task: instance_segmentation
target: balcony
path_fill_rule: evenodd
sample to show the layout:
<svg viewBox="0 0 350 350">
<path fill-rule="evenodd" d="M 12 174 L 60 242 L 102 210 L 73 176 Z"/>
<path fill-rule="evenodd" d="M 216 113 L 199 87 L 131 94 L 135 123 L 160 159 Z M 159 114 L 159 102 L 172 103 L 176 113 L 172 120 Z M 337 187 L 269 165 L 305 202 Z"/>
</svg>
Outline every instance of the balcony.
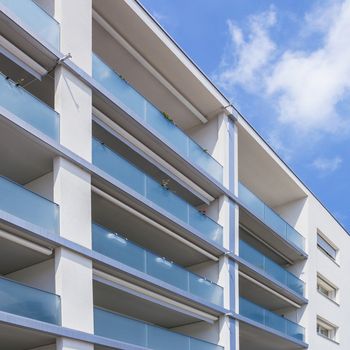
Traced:
<svg viewBox="0 0 350 350">
<path fill-rule="evenodd" d="M 300 250 L 304 251 L 305 247 L 305 241 L 304 237 L 291 226 L 274 211 L 270 208 L 261 200 L 241 183 L 239 183 L 239 199 L 244 206 L 268 227 L 274 232 Z"/>
<path fill-rule="evenodd" d="M 131 112 L 132 116 L 139 121 L 141 121 L 160 139 L 166 143 L 174 150 L 190 163 L 196 166 L 206 173 L 210 175 L 219 182 L 222 183 L 223 179 L 223 170 L 221 165 L 214 159 L 202 148 L 179 128 L 166 113 L 160 111 L 144 97 L 131 86 L 119 75 L 104 63 L 95 53 L 93 56 L 93 78 L 105 88 L 123 104 L 126 110 Z"/>
<path fill-rule="evenodd" d="M 93 139 L 93 164 L 108 174 L 145 198 L 171 214 L 186 224 L 192 227 L 203 235 L 207 239 L 215 244 L 222 245 L 223 241 L 223 234 L 222 227 L 172 192 L 141 171 L 121 156 L 110 149 L 105 145 L 96 139 Z"/>
<path fill-rule="evenodd" d="M 223 289 L 214 283 L 189 271 L 174 263 L 169 261 L 162 257 L 156 255 L 131 242 L 126 238 L 108 230 L 94 223 L 92 228 L 93 250 L 98 252 L 122 263 L 163 281 L 171 285 L 217 305 L 223 306 Z"/>
<path fill-rule="evenodd" d="M 2 74 L 0 72 L 0 106 L 12 113 L 16 116 L 56 141 L 59 142 L 59 115 L 54 110 L 22 88 L 18 86 L 12 81 L 8 79 Z M 15 1 L 9 1 L 14 4 L 19 3 Z M 4 0 L 0 0 L 0 2 Z"/>
<path fill-rule="evenodd" d="M 17 217 L 30 223 L 45 229 L 53 233 L 58 233 L 58 228 L 59 208 L 56 204 L 16 183 L 9 180 L 4 177 L 0 176 L 0 210 Z"/>
<path fill-rule="evenodd" d="M 240 240 L 239 245 L 239 256 L 245 260 L 249 263 L 261 270 L 279 282 L 283 284 L 301 296 L 305 295 L 304 294 L 304 282 L 288 271 L 283 268 L 279 265 L 265 256 L 257 250 L 252 247 L 242 240 Z"/>
<path fill-rule="evenodd" d="M 222 347 L 197 339 L 177 333 L 149 324 L 94 307 L 94 324 L 95 334 L 104 337 L 156 350 L 166 349 L 171 350 L 219 350 L 223 349 Z"/>
<path fill-rule="evenodd" d="M 60 324 L 60 297 L 54 294 L 50 293 L 15 282 L 1 277 L 0 280 L 0 309 L 1 311 L 33 319 L 40 321 L 58 325 Z"/>
<path fill-rule="evenodd" d="M 60 35 L 60 28 L 58 22 L 46 12 L 32 0 L 21 0 L 23 1 L 15 0 L 0 0 L 0 5 L 2 5 L 12 12 L 15 16 L 35 34 L 41 39 L 44 40 L 56 49 L 59 49 Z"/>
<path fill-rule="evenodd" d="M 297 324 L 268 310 L 265 309 L 241 297 L 240 296 L 239 303 L 239 310 L 240 315 L 245 317 L 249 319 L 262 325 L 277 331 L 287 336 L 295 339 L 298 341 L 304 341 L 304 328 Z"/>
</svg>

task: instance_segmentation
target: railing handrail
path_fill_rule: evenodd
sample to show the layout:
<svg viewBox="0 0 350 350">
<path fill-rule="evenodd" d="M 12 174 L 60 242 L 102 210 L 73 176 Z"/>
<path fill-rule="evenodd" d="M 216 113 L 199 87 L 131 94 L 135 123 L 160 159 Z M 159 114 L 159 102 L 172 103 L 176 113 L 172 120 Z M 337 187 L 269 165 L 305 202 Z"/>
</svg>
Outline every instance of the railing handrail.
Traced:
<svg viewBox="0 0 350 350">
<path fill-rule="evenodd" d="M 239 180 L 239 186 L 241 186 L 259 201 L 262 205 L 270 210 L 284 222 L 286 226 L 286 235 L 287 233 L 287 227 L 289 227 L 301 238 L 302 242 L 302 249 L 306 248 L 305 247 L 305 237 L 302 235 L 291 225 L 278 213 L 264 202 L 263 200 L 254 193 L 246 186 L 241 182 Z M 238 198 L 240 198 L 240 196 L 238 193 Z M 285 238 L 289 241 L 290 241 L 287 237 Z"/>
</svg>

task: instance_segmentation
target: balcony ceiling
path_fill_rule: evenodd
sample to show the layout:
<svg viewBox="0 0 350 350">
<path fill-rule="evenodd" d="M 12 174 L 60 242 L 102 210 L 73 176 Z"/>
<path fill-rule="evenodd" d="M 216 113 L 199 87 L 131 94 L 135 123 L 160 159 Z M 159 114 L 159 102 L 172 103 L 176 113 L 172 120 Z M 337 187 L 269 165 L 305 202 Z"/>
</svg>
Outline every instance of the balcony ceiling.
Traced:
<svg viewBox="0 0 350 350">
<path fill-rule="evenodd" d="M 255 349 L 262 350 L 291 350 L 302 349 L 302 347 L 298 345 L 291 341 L 282 338 L 273 334 L 252 326 L 244 323 L 240 321 L 240 350 L 251 350 Z"/>
<path fill-rule="evenodd" d="M 287 167 L 269 148 L 263 141 L 261 141 L 250 127 L 246 127 L 239 124 L 238 133 L 238 159 L 239 179 L 253 192 L 259 197 L 269 206 L 273 208 L 286 203 L 306 197 L 306 189 L 296 177 Z"/>
<path fill-rule="evenodd" d="M 37 332 L 11 326 L 3 324 L 0 324 L 0 329 L 1 349 L 12 350 L 25 350 L 32 349 L 43 346 L 55 343 L 55 337 L 45 334 Z"/>
<path fill-rule="evenodd" d="M 136 1 L 121 1 L 107 0 L 103 1 L 93 0 L 93 9 L 148 61 L 164 77 L 207 118 L 213 117 L 222 107 L 227 105 L 228 101 L 222 96 L 169 37 Z M 170 115 L 174 115 L 176 122 L 180 118 L 179 125 L 187 129 L 201 122 L 188 109 L 184 119 L 180 102 L 164 92 L 165 88 L 158 83 L 158 91 L 151 92 L 155 87 L 149 73 L 140 71 L 139 67 L 129 58 L 127 65 L 114 59 L 115 64 L 123 68 L 121 74 L 140 91 L 151 100 L 161 95 L 161 100 L 154 102 Z M 97 31 L 95 30 L 94 50 L 98 49 Z M 118 60 L 123 60 L 122 54 L 118 51 Z M 105 43 L 108 39 L 105 35 L 102 42 Z M 112 46 L 108 45 L 108 50 L 113 50 Z M 134 76 L 136 68 L 139 76 Z"/>
</svg>

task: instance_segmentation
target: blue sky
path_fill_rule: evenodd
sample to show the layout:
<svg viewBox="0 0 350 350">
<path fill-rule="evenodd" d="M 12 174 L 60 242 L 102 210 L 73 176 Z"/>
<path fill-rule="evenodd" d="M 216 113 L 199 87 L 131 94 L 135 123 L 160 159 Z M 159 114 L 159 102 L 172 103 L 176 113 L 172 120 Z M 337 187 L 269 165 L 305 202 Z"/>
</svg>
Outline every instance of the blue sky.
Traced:
<svg viewBox="0 0 350 350">
<path fill-rule="evenodd" d="M 349 163 L 350 143 L 350 0 L 309 0 L 305 1 L 287 0 L 140 0 L 143 4 L 185 51 L 214 82 L 258 131 L 350 232 L 350 167 Z"/>
</svg>

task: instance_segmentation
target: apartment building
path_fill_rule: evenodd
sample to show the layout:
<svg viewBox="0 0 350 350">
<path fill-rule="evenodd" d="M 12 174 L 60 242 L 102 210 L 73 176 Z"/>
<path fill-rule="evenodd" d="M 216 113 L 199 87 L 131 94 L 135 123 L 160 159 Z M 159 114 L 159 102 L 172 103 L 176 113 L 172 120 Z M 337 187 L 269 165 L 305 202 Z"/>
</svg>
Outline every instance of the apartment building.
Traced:
<svg viewBox="0 0 350 350">
<path fill-rule="evenodd" d="M 350 314 L 349 235 L 311 192 L 281 160 L 221 93 L 136 0 L 0 0 L 0 317 L 0 350 L 102 350 L 106 349 L 203 350 L 225 350 L 350 349 L 349 319 Z"/>
</svg>

